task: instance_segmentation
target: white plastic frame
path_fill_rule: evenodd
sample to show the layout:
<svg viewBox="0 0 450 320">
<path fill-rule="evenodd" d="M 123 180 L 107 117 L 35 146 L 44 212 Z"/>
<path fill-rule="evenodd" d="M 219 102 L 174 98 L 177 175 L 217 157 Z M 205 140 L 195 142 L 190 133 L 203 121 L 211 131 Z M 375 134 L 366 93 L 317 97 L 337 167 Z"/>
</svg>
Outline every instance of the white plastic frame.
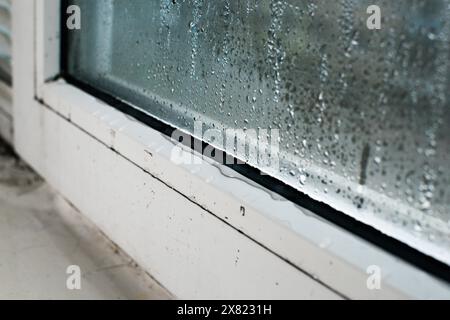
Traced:
<svg viewBox="0 0 450 320">
<path fill-rule="evenodd" d="M 173 143 L 170 139 L 62 80 L 54 81 L 59 72 L 60 0 L 15 0 L 13 6 L 13 21 L 14 101 L 13 116 L 15 149 L 28 162 L 60 193 L 129 254 L 177 298 L 256 298 L 368 299 L 391 298 L 450 298 L 450 286 L 437 279 L 287 201 L 274 200 L 270 193 L 235 173 L 223 174 L 226 169 L 210 163 L 177 166 L 169 160 Z M 380 291 L 367 288 L 367 268 L 373 265 L 380 267 L 382 278 Z"/>
</svg>

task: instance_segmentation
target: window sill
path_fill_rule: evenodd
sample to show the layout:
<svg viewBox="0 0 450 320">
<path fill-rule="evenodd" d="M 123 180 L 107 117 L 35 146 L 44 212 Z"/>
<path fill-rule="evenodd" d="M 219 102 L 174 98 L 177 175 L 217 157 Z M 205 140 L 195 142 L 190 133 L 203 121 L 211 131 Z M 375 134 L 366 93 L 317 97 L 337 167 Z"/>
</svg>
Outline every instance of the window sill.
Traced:
<svg viewBox="0 0 450 320">
<path fill-rule="evenodd" d="M 266 250 L 325 286 L 349 298 L 392 298 L 411 297 L 430 298 L 421 294 L 433 292 L 437 297 L 444 297 L 448 294 L 447 287 L 426 274 L 412 267 L 366 242 L 275 195 L 227 168 L 203 159 L 203 165 L 178 165 L 171 162 L 170 158 L 174 143 L 160 133 L 134 120 L 99 100 L 60 80 L 43 86 L 42 94 L 43 102 L 59 115 L 133 164 L 143 170 L 143 174 L 149 175 L 199 207 L 204 214 L 209 214 L 221 220 L 221 224 L 230 226 L 255 242 Z M 384 274 L 389 275 L 385 280 L 382 290 L 368 291 L 366 284 L 368 267 L 374 264 L 380 267 Z"/>
</svg>

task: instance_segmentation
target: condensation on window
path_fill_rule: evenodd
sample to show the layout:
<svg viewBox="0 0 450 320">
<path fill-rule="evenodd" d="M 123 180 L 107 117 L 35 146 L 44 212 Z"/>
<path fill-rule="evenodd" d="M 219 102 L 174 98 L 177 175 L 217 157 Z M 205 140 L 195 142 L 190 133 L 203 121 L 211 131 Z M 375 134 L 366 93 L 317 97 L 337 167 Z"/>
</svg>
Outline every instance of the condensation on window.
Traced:
<svg viewBox="0 0 450 320">
<path fill-rule="evenodd" d="M 6 82 L 7 84 L 11 84 L 12 80 L 11 79 L 12 75 L 11 68 L 11 47 L 12 49 L 11 40 L 11 0 L 0 0 L 0 81 Z"/>
<path fill-rule="evenodd" d="M 115 0 L 71 1 L 80 6 L 82 14 L 82 30 L 69 32 L 69 72 L 75 77 L 124 100 L 142 110 L 179 128 L 193 133 L 195 121 L 201 121 L 207 129 L 249 128 L 279 129 L 280 167 L 268 172 L 283 182 L 437 258 L 450 264 L 450 107 L 449 103 L 450 25 L 450 0 L 402 0 L 368 1 L 364 0 L 312 1 L 226 0 L 222 1 L 188 0 Z M 367 7 L 374 4 L 381 8 L 381 30 L 369 30 Z"/>
</svg>

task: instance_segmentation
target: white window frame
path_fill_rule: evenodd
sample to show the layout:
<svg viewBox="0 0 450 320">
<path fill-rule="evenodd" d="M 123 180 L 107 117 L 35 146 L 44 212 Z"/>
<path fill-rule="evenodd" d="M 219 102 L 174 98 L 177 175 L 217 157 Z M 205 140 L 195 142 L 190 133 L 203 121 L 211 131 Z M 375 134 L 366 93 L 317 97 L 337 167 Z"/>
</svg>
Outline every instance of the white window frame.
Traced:
<svg viewBox="0 0 450 320">
<path fill-rule="evenodd" d="M 14 130 L 13 143 L 17 152 L 63 196 L 102 230 L 177 298 L 244 298 L 357 299 L 450 298 L 450 285 L 436 278 L 346 231 L 287 201 L 274 200 L 269 192 L 234 173 L 234 178 L 226 177 L 217 168 L 217 164 L 205 162 L 200 166 L 177 165 L 169 160 L 173 142 L 160 133 L 62 80 L 55 80 L 59 73 L 60 59 L 60 0 L 14 0 L 13 5 L 13 67 L 14 89 L 13 124 Z M 369 290 L 367 267 L 377 265 L 381 271 L 381 289 Z"/>
</svg>

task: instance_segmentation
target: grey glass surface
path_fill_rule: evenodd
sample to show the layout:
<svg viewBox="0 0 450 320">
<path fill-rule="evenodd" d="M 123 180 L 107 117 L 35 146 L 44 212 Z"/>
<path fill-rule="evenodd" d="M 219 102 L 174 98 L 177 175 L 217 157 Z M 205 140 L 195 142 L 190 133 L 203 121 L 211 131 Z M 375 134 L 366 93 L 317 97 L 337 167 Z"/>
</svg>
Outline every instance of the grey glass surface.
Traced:
<svg viewBox="0 0 450 320">
<path fill-rule="evenodd" d="M 369 30 L 366 25 L 368 6 L 375 3 L 366 0 L 312 1 L 227 0 L 223 1 L 78 0 L 70 2 L 80 6 L 82 14 L 82 30 L 69 31 L 68 70 L 73 76 L 183 130 L 194 133 L 194 121 L 204 122 L 204 129 L 280 129 L 280 167 L 267 172 L 282 181 L 443 261 L 450 263 L 450 106 L 449 102 L 450 0 L 416 0 L 376 1 L 382 12 L 382 30 Z M 245 158 L 257 168 L 258 163 Z"/>
<path fill-rule="evenodd" d="M 10 84 L 12 75 L 11 68 L 11 10 L 11 0 L 0 0 L 0 80 Z"/>
</svg>

